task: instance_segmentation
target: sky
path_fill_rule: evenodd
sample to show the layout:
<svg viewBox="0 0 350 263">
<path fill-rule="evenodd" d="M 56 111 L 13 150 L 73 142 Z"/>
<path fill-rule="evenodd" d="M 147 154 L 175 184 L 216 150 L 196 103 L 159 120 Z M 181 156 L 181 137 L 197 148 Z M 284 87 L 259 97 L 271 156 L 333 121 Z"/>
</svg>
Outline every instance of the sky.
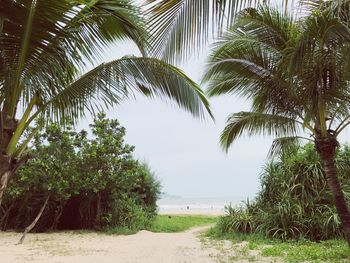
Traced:
<svg viewBox="0 0 350 263">
<path fill-rule="evenodd" d="M 193 117 L 187 112 L 172 104 L 167 103 L 158 98 L 150 99 L 140 95 L 133 99 L 126 100 L 106 112 L 108 118 L 117 118 L 126 129 L 126 142 L 137 147 L 134 154 L 136 158 L 149 164 L 162 184 L 162 191 L 168 194 L 189 197 L 223 198 L 227 197 L 244 200 L 248 197 L 253 198 L 260 186 L 259 177 L 267 155 L 272 139 L 260 137 L 243 138 L 235 142 L 227 154 L 220 148 L 219 137 L 229 113 L 250 109 L 249 103 L 239 98 L 231 96 L 224 96 L 210 99 L 211 107 L 215 118 L 215 122 L 209 118 L 205 120 L 200 120 Z M 209 49 L 205 48 L 199 56 L 191 58 L 180 66 L 192 80 L 200 81 Z M 108 61 L 119 58 L 125 55 L 140 55 L 132 43 L 125 41 L 116 44 L 106 51 L 100 61 Z M 78 129 L 88 129 L 88 125 L 93 119 L 89 116 L 79 122 Z"/>
<path fill-rule="evenodd" d="M 244 137 L 236 141 L 227 154 L 220 148 L 219 137 L 228 114 L 250 109 L 250 103 L 240 98 L 227 95 L 210 99 L 211 107 L 215 117 L 215 122 L 209 119 L 202 121 L 194 118 L 188 113 L 174 105 L 170 105 L 157 98 L 151 99 L 139 96 L 134 99 L 125 101 L 107 112 L 108 118 L 117 118 L 127 131 L 126 142 L 136 147 L 135 157 L 148 163 L 155 172 L 163 187 L 162 191 L 168 194 L 186 197 L 223 198 L 228 197 L 234 199 L 244 200 L 248 197 L 253 199 L 260 187 L 259 177 L 266 160 L 267 154 L 272 142 L 272 138 L 266 137 Z M 189 59 L 180 66 L 193 80 L 200 82 L 209 50 L 207 46 L 199 55 Z M 105 52 L 100 61 L 108 61 L 119 58 L 125 55 L 140 55 L 135 46 L 130 42 L 125 41 L 117 43 Z M 78 129 L 88 129 L 88 124 L 92 122 L 92 118 L 88 117 L 80 122 Z M 348 140 L 350 133 L 346 132 L 340 139 L 341 143 Z"/>
</svg>

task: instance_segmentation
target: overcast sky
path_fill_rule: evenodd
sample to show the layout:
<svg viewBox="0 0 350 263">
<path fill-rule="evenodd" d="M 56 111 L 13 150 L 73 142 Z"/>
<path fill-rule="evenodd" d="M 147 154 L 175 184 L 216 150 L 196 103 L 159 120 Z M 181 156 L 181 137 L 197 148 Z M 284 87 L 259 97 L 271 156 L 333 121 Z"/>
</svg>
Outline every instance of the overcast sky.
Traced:
<svg viewBox="0 0 350 263">
<path fill-rule="evenodd" d="M 159 99 L 149 99 L 139 96 L 134 100 L 128 100 L 106 113 L 109 118 L 117 118 L 127 130 L 126 142 L 136 146 L 135 157 L 149 163 L 161 181 L 165 193 L 187 197 L 226 197 L 244 199 L 253 197 L 260 187 L 259 176 L 266 160 L 266 156 L 273 139 L 267 137 L 258 137 L 242 138 L 234 143 L 228 154 L 224 153 L 219 145 L 219 137 L 229 113 L 247 110 L 251 107 L 248 102 L 233 96 L 224 96 L 210 99 L 211 107 L 216 119 L 215 123 L 210 120 L 202 121 L 195 119 L 188 113 L 163 102 Z M 210 48 L 206 48 L 200 56 L 190 59 L 180 67 L 194 80 L 199 82 L 205 65 L 206 57 Z M 140 55 L 134 45 L 128 42 L 120 42 L 106 51 L 101 61 L 108 61 L 119 58 L 125 55 Z M 80 122 L 79 128 L 87 129 L 92 120 L 88 118 Z M 349 138 L 350 133 L 346 132 L 340 139 L 344 142 Z"/>
<path fill-rule="evenodd" d="M 266 156 L 273 139 L 269 137 L 247 137 L 240 139 L 234 143 L 228 154 L 224 153 L 219 144 L 219 137 L 228 114 L 244 110 L 249 110 L 250 104 L 240 98 L 233 96 L 223 96 L 209 99 L 216 121 L 209 120 L 202 121 L 194 118 L 188 113 L 172 105 L 167 104 L 159 99 L 149 99 L 138 95 L 135 100 L 127 100 L 106 113 L 109 118 L 117 118 L 127 131 L 126 138 L 127 143 L 136 146 L 135 157 L 148 163 L 156 173 L 162 184 L 164 193 L 186 197 L 227 197 L 244 200 L 248 197 L 252 198 L 260 187 L 259 176 L 266 160 Z M 199 82 L 205 65 L 208 48 L 200 56 L 190 59 L 180 67 L 194 80 Z M 125 55 L 139 55 L 135 46 L 128 42 L 120 42 L 107 51 L 101 61 L 108 61 L 119 58 Z M 78 129 L 88 129 L 88 124 L 93 121 L 89 117 L 80 122 Z M 343 141 L 350 137 L 349 131 L 342 136 Z"/>
<path fill-rule="evenodd" d="M 126 142 L 136 147 L 135 157 L 148 163 L 156 173 L 162 184 L 165 193 L 187 197 L 230 197 L 243 199 L 254 196 L 260 186 L 258 178 L 272 140 L 268 138 L 255 137 L 242 139 L 236 142 L 227 155 L 219 146 L 219 139 L 220 133 L 224 126 L 227 115 L 230 113 L 249 109 L 249 103 L 234 97 L 226 96 L 210 99 L 211 107 L 216 119 L 215 123 L 211 120 L 199 120 L 194 118 L 188 113 L 174 105 L 170 105 L 158 99 L 149 99 L 138 95 L 135 100 L 127 100 L 106 113 L 109 118 L 117 118 L 127 131 Z M 181 67 L 193 80 L 199 82 L 205 63 L 206 51 L 198 57 L 191 59 Z M 105 52 L 105 57 L 101 59 L 106 62 L 124 55 L 139 55 L 132 43 L 121 42 Z M 78 129 L 86 129 L 92 118 L 88 117 L 80 122 Z"/>
</svg>

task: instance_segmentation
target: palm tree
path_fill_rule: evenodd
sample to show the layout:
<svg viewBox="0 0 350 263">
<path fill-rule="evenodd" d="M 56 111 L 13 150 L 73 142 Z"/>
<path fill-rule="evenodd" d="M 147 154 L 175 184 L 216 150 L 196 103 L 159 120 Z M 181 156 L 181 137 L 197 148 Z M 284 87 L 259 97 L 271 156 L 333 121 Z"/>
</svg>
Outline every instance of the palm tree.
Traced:
<svg viewBox="0 0 350 263">
<path fill-rule="evenodd" d="M 246 7 L 251 6 L 255 6 L 262 3 L 280 4 L 280 7 L 286 9 L 294 4 L 295 0 L 201 0 L 144 0 L 148 3 L 147 8 L 150 22 L 149 27 L 153 37 L 151 40 L 152 46 L 152 54 L 169 62 L 174 62 L 188 59 L 188 57 L 199 50 L 209 40 L 216 37 L 232 26 L 235 21 L 236 13 Z M 316 0 L 307 2 L 321 2 Z"/>
<path fill-rule="evenodd" d="M 272 155 L 300 143 L 304 139 L 313 141 L 321 159 L 329 187 L 333 195 L 336 208 L 342 224 L 342 229 L 350 246 L 350 214 L 338 180 L 334 157 L 338 144 L 337 137 L 350 123 L 350 64 L 349 60 L 350 48 L 350 31 L 348 26 L 339 16 L 339 11 L 334 12 L 328 8 L 320 10 L 300 19 L 262 5 L 256 9 L 248 8 L 241 12 L 232 30 L 225 35 L 221 41 L 217 42 L 211 57 L 204 81 L 208 82 L 209 88 L 208 92 L 210 96 L 225 94 L 237 94 L 250 100 L 252 104 L 251 111 L 234 113 L 228 118 L 226 126 L 221 136 L 221 145 L 227 150 L 236 139 L 244 134 L 253 135 L 257 134 L 270 135 L 276 137 L 270 151 Z"/>
<path fill-rule="evenodd" d="M 162 61 L 147 57 L 146 51 L 149 49 L 148 36 L 140 10 L 128 0 L 115 1 L 111 0 L 2 0 L 0 4 L 0 173 L 0 204 L 9 180 L 19 167 L 30 158 L 25 153 L 27 146 L 35 131 L 23 138 L 23 134 L 29 132 L 28 126 L 34 124 L 38 117 L 64 122 L 74 122 L 83 115 L 85 110 L 94 111 L 100 109 L 102 105 L 109 106 L 119 102 L 125 97 L 135 92 L 140 92 L 148 96 L 159 96 L 173 100 L 180 106 L 196 116 L 203 116 L 208 111 L 210 115 L 208 102 L 199 87 L 180 70 Z M 119 39 L 130 39 L 136 44 L 142 53 L 142 57 L 126 57 L 107 63 L 102 64 L 83 74 L 86 62 L 94 63 L 101 54 L 102 49 Z"/>
</svg>

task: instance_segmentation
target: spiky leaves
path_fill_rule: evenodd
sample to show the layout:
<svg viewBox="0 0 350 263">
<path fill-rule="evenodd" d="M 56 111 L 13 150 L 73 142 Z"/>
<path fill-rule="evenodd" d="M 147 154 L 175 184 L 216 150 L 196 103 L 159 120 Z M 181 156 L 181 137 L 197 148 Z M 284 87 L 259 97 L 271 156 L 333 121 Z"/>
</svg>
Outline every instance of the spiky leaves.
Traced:
<svg viewBox="0 0 350 263">
<path fill-rule="evenodd" d="M 194 115 L 200 117 L 204 117 L 207 112 L 211 115 L 208 103 L 203 93 L 198 86 L 181 71 L 177 68 L 157 59 L 137 57 L 124 57 L 124 58 L 100 65 L 72 82 L 61 92 L 46 102 L 48 115 L 55 116 L 62 120 L 66 119 L 73 120 L 83 113 L 82 109 L 86 109 L 93 111 L 102 107 L 101 101 L 108 107 L 112 103 L 118 103 L 124 98 L 131 95 L 135 92 L 140 92 L 147 96 L 157 96 L 174 102 Z"/>
<path fill-rule="evenodd" d="M 238 11 L 248 6 L 254 6 L 262 2 L 266 3 L 275 2 L 267 0 L 262 1 L 254 0 L 163 0 L 159 1 L 155 0 L 145 0 L 149 3 L 148 8 L 150 19 L 149 27 L 154 37 L 152 40 L 153 54 L 173 62 L 182 60 L 187 58 L 202 47 L 210 38 L 215 37 L 230 28 L 234 22 Z M 284 0 L 281 5 L 285 7 L 293 1 Z"/>
<path fill-rule="evenodd" d="M 126 57 L 106 64 L 102 64 L 82 75 L 86 61 L 94 62 L 102 54 L 103 48 L 118 39 L 129 39 L 136 43 L 142 54 L 146 49 L 148 35 L 139 9 L 126 0 L 119 1 L 109 0 L 88 1 L 84 0 L 65 1 L 57 0 L 6 0 L 0 2 L 0 11 L 2 30 L 0 37 L 0 101 L 1 111 L 6 114 L 6 119 L 15 119 L 17 110 L 21 108 L 25 114 L 25 118 L 21 118 L 21 123 L 18 128 L 10 132 L 17 135 L 11 139 L 10 147 L 6 141 L 1 147 L 7 149 L 7 154 L 13 154 L 19 138 L 25 129 L 40 113 L 46 113 L 48 117 L 63 121 L 76 121 L 79 116 L 83 115 L 86 109 L 92 111 L 120 102 L 125 96 L 138 91 L 148 95 L 164 97 L 173 101 L 196 116 L 203 117 L 207 110 L 210 114 L 208 102 L 197 85 L 176 68 L 161 61 L 149 58 Z"/>
<path fill-rule="evenodd" d="M 295 121 L 295 119 L 285 116 L 268 114 L 256 112 L 239 112 L 231 115 L 228 119 L 224 131 L 222 132 L 220 142 L 224 149 L 228 150 L 233 141 L 245 133 L 249 136 L 260 134 L 270 135 L 278 137 L 287 136 L 293 136 L 299 132 L 301 124 Z"/>
<path fill-rule="evenodd" d="M 145 44 L 143 40 L 144 28 L 139 17 L 138 10 L 127 1 L 112 1 L 104 0 L 92 1 L 28 0 L 6 0 L 0 2 L 0 13 L 4 21 L 0 41 L 0 54 L 1 60 L 0 73 L 1 93 L 7 95 L 3 97 L 7 108 L 9 108 L 12 116 L 19 100 L 25 104 L 29 102 L 36 93 L 49 93 L 54 94 L 59 92 L 53 88 L 59 86 L 64 87 L 66 82 L 75 79 L 76 67 L 81 67 L 87 59 L 93 62 L 101 53 L 102 49 L 114 40 L 128 38 L 133 40 L 143 49 Z"/>
<path fill-rule="evenodd" d="M 320 10 L 298 20 L 287 19 L 266 7 L 246 10 L 234 29 L 231 40 L 227 40 L 214 51 L 206 79 L 211 80 L 209 92 L 213 95 L 225 93 L 238 93 L 252 100 L 253 104 L 251 112 L 239 113 L 233 115 L 229 120 L 221 138 L 222 145 L 227 149 L 235 139 L 245 131 L 250 135 L 261 134 L 268 134 L 277 137 L 270 151 L 272 153 L 287 149 L 298 143 L 300 139 L 299 134 L 295 127 L 299 124 L 303 130 L 313 137 L 316 149 L 321 159 L 329 187 L 332 192 L 335 205 L 342 224 L 343 231 L 350 247 L 350 214 L 338 180 L 335 162 L 335 153 L 338 146 L 337 137 L 342 130 L 349 124 L 349 113 L 350 69 L 348 59 L 350 47 L 350 29 L 344 19 L 328 9 Z M 230 45 L 230 41 L 241 43 L 237 45 Z M 243 33 L 246 38 L 239 38 Z"/>
<path fill-rule="evenodd" d="M 290 140 L 285 138 L 278 141 L 277 149 L 283 144 L 279 142 L 292 142 L 297 134 L 295 129 L 288 125 L 281 124 L 279 116 L 285 117 L 293 120 L 300 129 L 316 137 L 321 131 L 326 132 L 333 129 L 337 133 L 347 121 L 349 116 L 349 73 L 350 66 L 346 59 L 349 53 L 350 43 L 348 39 L 350 31 L 340 20 L 326 12 L 313 15 L 297 22 L 290 16 L 265 6 L 261 6 L 257 9 L 249 9 L 242 11 L 239 19 L 231 31 L 219 42 L 211 56 L 208 68 L 204 79 L 209 85 L 208 91 L 211 96 L 229 93 L 238 94 L 252 101 L 252 111 L 250 116 L 266 116 L 265 120 L 258 121 L 253 131 L 254 122 L 249 120 L 249 125 L 236 126 L 241 123 L 245 123 L 247 115 L 242 116 L 238 112 L 229 123 L 222 135 L 226 142 L 223 146 L 229 146 L 237 136 L 228 136 L 230 127 L 240 127 L 247 130 L 249 134 L 267 134 L 277 137 L 293 136 Z M 275 121 L 275 129 L 280 124 L 279 131 L 271 134 L 271 121 Z M 265 126 L 260 126 L 263 121 L 267 122 Z M 286 129 L 291 129 L 288 135 Z"/>
</svg>

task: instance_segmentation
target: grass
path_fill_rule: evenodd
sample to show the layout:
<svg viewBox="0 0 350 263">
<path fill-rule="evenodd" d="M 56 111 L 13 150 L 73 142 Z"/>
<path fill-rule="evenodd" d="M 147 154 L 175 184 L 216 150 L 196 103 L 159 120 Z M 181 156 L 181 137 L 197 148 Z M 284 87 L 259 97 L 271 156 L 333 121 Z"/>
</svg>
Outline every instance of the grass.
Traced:
<svg viewBox="0 0 350 263">
<path fill-rule="evenodd" d="M 147 230 L 154 232 L 163 232 L 167 233 L 176 232 L 181 232 L 197 226 L 202 226 L 212 224 L 217 221 L 217 217 L 210 216 L 192 215 L 158 215 L 155 219 L 152 224 Z"/>
<path fill-rule="evenodd" d="M 126 227 L 110 228 L 103 231 L 107 234 L 118 235 L 128 235 L 137 233 L 140 230 L 147 230 L 153 232 L 159 232 L 168 233 L 181 232 L 189 229 L 193 227 L 208 225 L 216 223 L 217 217 L 212 216 L 192 215 L 157 215 L 152 223 L 147 227 L 140 229 L 130 229 Z"/>
<path fill-rule="evenodd" d="M 285 259 L 286 262 L 306 262 L 304 261 L 313 262 L 349 262 L 350 258 L 350 250 L 344 240 L 330 240 L 319 243 L 304 241 L 301 242 L 281 243 L 262 249 L 262 256 L 280 257 Z"/>
<path fill-rule="evenodd" d="M 250 255 L 249 251 L 259 251 L 259 258 L 269 258 L 289 263 L 310 262 L 316 263 L 321 262 L 333 263 L 342 262 L 350 262 L 350 250 L 345 241 L 343 240 L 332 240 L 320 242 L 318 243 L 305 240 L 293 241 L 284 241 L 273 239 L 269 239 L 265 237 L 253 234 L 221 234 L 214 227 L 205 235 L 216 240 L 230 240 L 234 244 L 238 244 L 244 241 L 248 243 L 244 248 L 238 247 L 241 250 L 247 250 L 247 253 L 240 253 L 240 251 L 232 251 L 236 254 L 240 255 L 240 258 L 235 258 L 236 262 L 246 259 Z"/>
</svg>

